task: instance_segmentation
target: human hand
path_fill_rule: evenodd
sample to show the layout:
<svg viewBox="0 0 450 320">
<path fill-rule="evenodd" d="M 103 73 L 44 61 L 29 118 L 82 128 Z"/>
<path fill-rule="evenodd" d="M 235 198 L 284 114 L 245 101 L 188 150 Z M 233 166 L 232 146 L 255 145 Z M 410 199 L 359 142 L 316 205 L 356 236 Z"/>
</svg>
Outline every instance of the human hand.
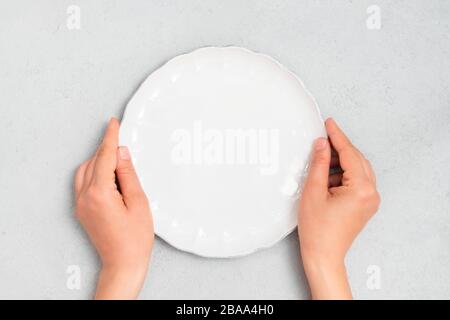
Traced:
<svg viewBox="0 0 450 320">
<path fill-rule="evenodd" d="M 102 142 L 94 156 L 79 167 L 76 173 L 75 180 L 76 215 L 88 234 L 102 261 L 102 268 L 97 286 L 96 299 L 133 299 L 137 297 L 144 281 L 150 258 L 154 238 L 153 223 L 147 198 L 142 189 L 132 163 L 128 148 L 118 145 L 119 121 L 113 118 L 109 123 Z"/>
<path fill-rule="evenodd" d="M 301 252 L 303 262 L 313 298 L 318 299 L 332 299 L 351 298 L 351 291 L 348 284 L 344 261 L 345 256 L 353 241 L 368 221 L 378 209 L 380 198 L 376 188 L 375 176 L 371 166 L 359 150 L 354 147 L 350 141 L 332 119 L 328 119 L 325 124 L 328 135 L 334 149 L 333 151 L 328 140 L 324 138 L 317 139 L 314 145 L 309 173 L 305 183 L 300 205 L 299 218 L 299 233 Z M 329 175 L 329 167 L 340 166 L 343 172 Z"/>
</svg>

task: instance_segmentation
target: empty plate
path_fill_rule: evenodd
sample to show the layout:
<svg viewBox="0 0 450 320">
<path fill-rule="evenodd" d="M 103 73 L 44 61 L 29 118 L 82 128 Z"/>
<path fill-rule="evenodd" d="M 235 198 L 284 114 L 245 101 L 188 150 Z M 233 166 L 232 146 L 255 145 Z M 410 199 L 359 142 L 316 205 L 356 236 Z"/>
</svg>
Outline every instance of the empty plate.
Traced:
<svg viewBox="0 0 450 320">
<path fill-rule="evenodd" d="M 207 257 L 229 257 L 245 255 L 274 244 L 295 229 L 297 222 L 296 206 L 313 142 L 319 136 L 325 137 L 323 122 L 314 99 L 295 75 L 269 56 L 236 47 L 206 47 L 175 57 L 150 75 L 143 83 L 128 104 L 121 124 L 120 143 L 129 147 L 141 182 L 151 204 L 156 234 L 176 248 Z"/>
</svg>

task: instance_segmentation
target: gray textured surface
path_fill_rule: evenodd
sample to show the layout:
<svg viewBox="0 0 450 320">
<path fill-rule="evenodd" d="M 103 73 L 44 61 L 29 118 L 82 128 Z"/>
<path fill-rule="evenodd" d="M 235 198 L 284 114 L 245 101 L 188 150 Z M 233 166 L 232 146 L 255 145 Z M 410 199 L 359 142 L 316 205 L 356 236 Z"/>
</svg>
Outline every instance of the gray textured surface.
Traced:
<svg viewBox="0 0 450 320">
<path fill-rule="evenodd" d="M 93 152 L 106 122 L 111 115 L 120 117 L 127 101 L 143 79 L 166 60 L 181 53 L 206 45 L 236 45 L 270 54 L 298 74 L 317 99 L 324 116 L 334 116 L 372 161 L 378 175 L 379 187 L 383 201 L 379 212 L 353 246 L 347 260 L 351 283 L 356 298 L 450 298 L 450 89 L 450 1 L 293 1 L 180 1 L 0 1 L 0 298 L 88 298 L 92 296 L 98 264 L 98 260 L 85 235 L 73 217 L 72 181 L 75 167 Z M 309 294 L 299 259 L 297 237 L 292 235 L 274 247 L 243 258 L 228 260 L 208 260 L 177 251 L 158 239 L 155 244 L 152 265 L 141 298 L 308 298 Z M 66 26 L 66 9 L 70 3 L 81 7 L 81 29 L 69 31 Z M 377 30 L 366 29 L 367 8 L 371 3 L 381 7 L 382 28 Z M 82 290 L 69 290 L 66 286 L 68 265 L 79 265 L 82 273 Z M 381 267 L 381 290 L 369 290 L 366 284 L 368 265 Z"/>
</svg>

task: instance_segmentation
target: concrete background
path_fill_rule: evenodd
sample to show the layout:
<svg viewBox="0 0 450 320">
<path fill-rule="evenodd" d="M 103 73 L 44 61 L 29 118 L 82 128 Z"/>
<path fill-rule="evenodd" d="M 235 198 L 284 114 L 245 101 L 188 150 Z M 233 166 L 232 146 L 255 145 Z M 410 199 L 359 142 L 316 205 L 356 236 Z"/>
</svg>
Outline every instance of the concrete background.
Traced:
<svg viewBox="0 0 450 320">
<path fill-rule="evenodd" d="M 92 297 L 99 264 L 95 253 L 73 215 L 72 181 L 75 167 L 94 151 L 108 118 L 121 115 L 128 100 L 146 76 L 171 57 L 207 45 L 238 45 L 271 55 L 298 74 L 317 99 L 324 116 L 334 116 L 371 160 L 377 173 L 382 202 L 379 212 L 355 243 L 346 260 L 355 298 L 450 298 L 450 48 L 450 2 L 444 0 L 304 1 L 242 0 L 178 1 L 90 1 L 86 0 L 20 1 L 0 1 L 0 298 L 88 299 Z M 274 298 L 301 299 L 310 298 L 299 258 L 297 235 L 293 234 L 274 247 L 243 258 L 228 260 L 209 260 L 180 252 L 158 239 L 155 244 L 152 263 L 141 299 L 176 298 Z M 381 10 L 381 30 L 369 30 L 366 26 L 367 6 L 377 4 Z M 68 30 L 66 9 L 71 3 L 81 7 L 81 30 Z M 81 290 L 72 290 L 66 286 L 69 265 L 79 266 L 82 278 Z M 371 264 L 380 267 L 381 288 L 372 291 L 367 284 Z"/>
</svg>

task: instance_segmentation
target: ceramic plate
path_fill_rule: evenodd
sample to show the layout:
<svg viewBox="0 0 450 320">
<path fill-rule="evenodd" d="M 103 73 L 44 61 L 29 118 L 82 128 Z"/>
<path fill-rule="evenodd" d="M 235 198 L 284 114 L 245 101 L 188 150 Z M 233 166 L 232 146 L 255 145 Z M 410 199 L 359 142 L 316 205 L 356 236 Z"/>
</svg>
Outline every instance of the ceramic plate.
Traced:
<svg viewBox="0 0 450 320">
<path fill-rule="evenodd" d="M 156 234 L 176 248 L 207 257 L 229 257 L 245 255 L 274 244 L 295 229 L 297 222 L 296 206 L 314 138 L 325 135 L 323 123 L 315 101 L 297 77 L 269 56 L 234 47 L 207 47 L 176 57 L 151 74 L 143 83 L 128 104 L 123 118 L 120 135 L 121 144 L 129 147 L 141 182 L 151 204 Z"/>
</svg>

